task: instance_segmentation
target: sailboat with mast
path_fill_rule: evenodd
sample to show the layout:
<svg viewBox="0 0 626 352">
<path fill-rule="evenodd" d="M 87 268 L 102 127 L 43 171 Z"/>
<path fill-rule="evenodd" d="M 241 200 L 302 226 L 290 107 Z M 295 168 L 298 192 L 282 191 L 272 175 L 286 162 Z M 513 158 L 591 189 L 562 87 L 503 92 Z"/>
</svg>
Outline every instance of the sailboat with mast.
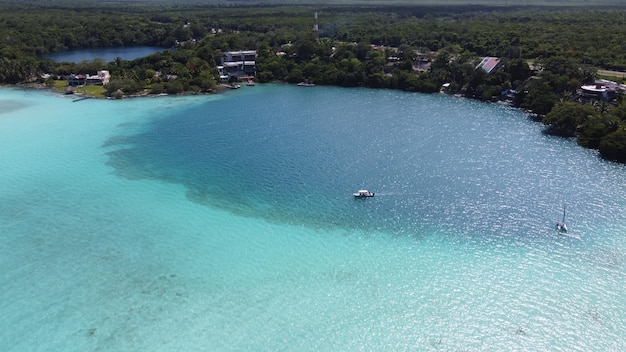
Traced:
<svg viewBox="0 0 626 352">
<path fill-rule="evenodd" d="M 560 232 L 567 232 L 568 230 L 566 223 L 565 225 L 566 208 L 566 204 L 564 204 L 563 209 L 563 217 L 561 222 L 557 222 L 556 227 Z"/>
</svg>

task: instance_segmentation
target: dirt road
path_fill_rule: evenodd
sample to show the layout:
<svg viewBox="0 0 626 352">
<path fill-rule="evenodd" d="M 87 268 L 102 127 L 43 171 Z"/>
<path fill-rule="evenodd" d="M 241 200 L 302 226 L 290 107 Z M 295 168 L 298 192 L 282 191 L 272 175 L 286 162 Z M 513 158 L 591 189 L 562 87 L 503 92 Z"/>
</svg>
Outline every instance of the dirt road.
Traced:
<svg viewBox="0 0 626 352">
<path fill-rule="evenodd" d="M 616 77 L 623 79 L 626 78 L 626 72 L 615 71 L 607 70 L 598 70 L 598 74 L 603 76 L 607 76 Z"/>
</svg>

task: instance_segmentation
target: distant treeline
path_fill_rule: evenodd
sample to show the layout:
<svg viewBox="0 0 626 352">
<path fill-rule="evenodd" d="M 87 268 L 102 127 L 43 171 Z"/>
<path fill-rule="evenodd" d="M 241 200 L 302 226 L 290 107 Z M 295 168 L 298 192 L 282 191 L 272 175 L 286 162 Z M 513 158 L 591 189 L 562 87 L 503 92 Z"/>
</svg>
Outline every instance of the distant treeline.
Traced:
<svg viewBox="0 0 626 352">
<path fill-rule="evenodd" d="M 219 80 L 216 68 L 223 52 L 233 50 L 258 50 L 257 81 L 313 82 L 317 84 L 395 89 L 419 92 L 438 92 L 445 83 L 449 92 L 480 100 L 497 100 L 507 91 L 515 106 L 531 110 L 548 126 L 548 132 L 577 139 L 580 144 L 598 150 L 607 159 L 626 162 L 626 108 L 620 99 L 576 102 L 576 91 L 583 83 L 593 83 L 598 68 L 626 70 L 626 10 L 617 8 L 595 8 L 483 5 L 413 6 L 353 5 L 281 6 L 235 2 L 223 3 L 138 2 L 109 4 L 88 1 L 60 2 L 42 0 L 12 3 L 0 1 L 0 82 L 12 84 L 35 81 L 45 72 L 57 77 L 73 73 L 93 73 L 106 68 L 113 75 L 105 93 L 112 96 L 143 92 L 158 93 L 206 92 L 215 90 Z M 76 49 L 138 46 L 163 46 L 163 52 L 132 61 L 56 63 L 44 58 L 45 53 Z M 475 67 L 482 56 L 501 57 L 499 67 L 490 74 Z M 313 33 L 314 9 L 318 14 L 319 33 Z M 542 71 L 530 71 L 528 61 Z"/>
</svg>

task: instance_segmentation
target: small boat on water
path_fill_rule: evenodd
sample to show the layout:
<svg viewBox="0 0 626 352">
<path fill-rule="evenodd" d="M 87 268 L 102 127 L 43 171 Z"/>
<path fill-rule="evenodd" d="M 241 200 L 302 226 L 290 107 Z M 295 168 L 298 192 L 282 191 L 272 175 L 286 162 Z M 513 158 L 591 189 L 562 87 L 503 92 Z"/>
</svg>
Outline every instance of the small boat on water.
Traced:
<svg viewBox="0 0 626 352">
<path fill-rule="evenodd" d="M 371 192 L 367 190 L 359 190 L 358 192 L 354 193 L 353 194 L 355 198 L 361 198 L 372 197 L 376 194 L 373 192 Z"/>
<path fill-rule="evenodd" d="M 238 85 L 240 84 L 235 83 L 231 84 L 230 88 L 233 89 L 238 89 L 242 86 Z"/>
<path fill-rule="evenodd" d="M 312 87 L 316 85 L 308 81 L 303 81 L 305 82 L 301 82 L 297 84 L 297 86 L 306 87 Z"/>
<path fill-rule="evenodd" d="M 255 84 L 253 80 L 252 79 L 248 79 L 246 85 L 249 86 L 254 86 Z"/>
<path fill-rule="evenodd" d="M 563 212 L 563 217 L 561 222 L 557 222 L 556 225 L 557 230 L 558 230 L 561 232 L 567 232 L 568 230 L 567 226 L 565 223 L 566 205 L 564 205 Z"/>
</svg>

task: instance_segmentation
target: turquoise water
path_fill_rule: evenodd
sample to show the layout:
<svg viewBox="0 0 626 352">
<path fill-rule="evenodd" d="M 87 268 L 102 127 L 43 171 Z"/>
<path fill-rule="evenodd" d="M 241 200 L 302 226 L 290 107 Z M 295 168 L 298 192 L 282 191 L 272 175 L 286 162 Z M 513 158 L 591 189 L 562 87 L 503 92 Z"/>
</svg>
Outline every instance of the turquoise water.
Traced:
<svg viewBox="0 0 626 352">
<path fill-rule="evenodd" d="M 141 46 L 139 47 L 100 48 L 75 50 L 71 50 L 67 51 L 54 53 L 46 55 L 47 58 L 57 62 L 74 62 L 89 61 L 97 59 L 101 59 L 107 62 L 115 61 L 119 57 L 124 60 L 132 60 L 150 55 L 154 53 L 166 50 L 166 48 L 146 46 Z"/>
<path fill-rule="evenodd" d="M 382 90 L 256 85 L 218 95 L 82 101 L 38 91 L 0 89 L 0 348 L 4 351 L 224 351 L 483 350 L 618 351 L 626 348 L 626 199 L 625 166 L 601 161 L 594 152 L 577 147 L 574 141 L 549 137 L 523 113 L 500 105 L 484 104 L 442 95 L 422 95 Z M 569 234 L 563 235 L 553 230 L 566 203 Z M 376 198 L 355 200 L 351 194 L 362 187 L 376 192 Z"/>
</svg>

